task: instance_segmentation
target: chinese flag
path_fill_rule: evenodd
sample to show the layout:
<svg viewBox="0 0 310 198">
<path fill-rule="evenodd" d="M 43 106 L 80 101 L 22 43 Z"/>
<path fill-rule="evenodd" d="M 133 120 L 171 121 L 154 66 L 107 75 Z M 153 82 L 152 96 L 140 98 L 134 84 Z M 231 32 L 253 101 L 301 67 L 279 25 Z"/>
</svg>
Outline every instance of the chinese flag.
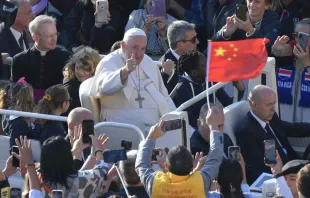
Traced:
<svg viewBox="0 0 310 198">
<path fill-rule="evenodd" d="M 219 82 L 226 82 L 249 79 L 254 78 L 261 74 L 263 68 L 267 61 L 268 55 L 265 46 L 268 40 L 264 38 L 260 38 L 256 39 L 251 39 L 236 41 L 209 42 L 207 71 L 208 77 L 208 81 Z"/>
</svg>

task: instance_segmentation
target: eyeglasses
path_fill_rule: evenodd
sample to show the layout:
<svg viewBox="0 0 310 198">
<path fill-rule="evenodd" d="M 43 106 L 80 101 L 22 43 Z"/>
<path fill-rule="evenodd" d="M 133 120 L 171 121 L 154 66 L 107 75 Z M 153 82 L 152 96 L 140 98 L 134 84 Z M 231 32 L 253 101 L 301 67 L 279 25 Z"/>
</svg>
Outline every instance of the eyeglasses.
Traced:
<svg viewBox="0 0 310 198">
<path fill-rule="evenodd" d="M 292 34 L 293 38 L 296 39 L 298 38 L 300 33 L 301 33 L 305 34 L 309 36 L 309 34 L 301 32 L 295 32 L 293 33 Z"/>
<path fill-rule="evenodd" d="M 47 35 L 43 34 L 43 38 L 44 37 L 49 39 L 53 39 L 55 37 L 59 37 L 60 33 L 58 32 L 53 34 Z M 38 35 L 41 36 L 42 36 L 42 35 Z"/>
<path fill-rule="evenodd" d="M 73 98 L 70 97 L 67 101 L 71 103 L 72 103 L 73 99 Z"/>
<path fill-rule="evenodd" d="M 186 40 L 182 40 L 179 42 L 190 42 L 194 44 L 196 43 L 197 37 L 198 36 L 194 36 L 192 39 Z"/>
</svg>

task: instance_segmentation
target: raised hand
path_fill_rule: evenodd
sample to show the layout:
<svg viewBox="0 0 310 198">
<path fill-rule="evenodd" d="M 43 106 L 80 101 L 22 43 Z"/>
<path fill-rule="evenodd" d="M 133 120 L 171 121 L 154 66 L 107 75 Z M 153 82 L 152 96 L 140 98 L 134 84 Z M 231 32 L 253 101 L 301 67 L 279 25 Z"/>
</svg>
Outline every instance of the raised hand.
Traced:
<svg viewBox="0 0 310 198">
<path fill-rule="evenodd" d="M 74 127 L 74 135 L 72 139 L 74 139 L 71 141 L 73 141 L 72 145 L 72 149 L 71 151 L 73 156 L 77 156 L 77 155 L 81 154 L 82 151 L 86 148 L 90 146 L 89 144 L 85 144 L 84 145 L 83 140 L 82 125 L 81 125 Z"/>
<path fill-rule="evenodd" d="M 160 122 L 153 126 L 151 128 L 149 132 L 149 136 L 148 134 L 147 139 L 151 139 L 152 141 L 156 141 L 157 139 L 163 135 L 164 135 L 164 133 L 162 129 L 164 125 L 164 121 L 160 121 Z"/>
<path fill-rule="evenodd" d="M 250 21 L 249 15 L 247 12 L 246 17 L 246 21 L 244 21 L 236 17 L 234 19 L 234 23 L 236 27 L 240 29 L 245 31 L 247 34 L 251 34 L 254 30 L 254 29 Z"/>
<path fill-rule="evenodd" d="M 152 15 L 148 15 L 147 14 L 145 23 L 144 28 L 144 30 L 146 34 L 150 32 L 151 30 L 152 25 L 156 22 L 156 20 L 154 16 Z"/>
<path fill-rule="evenodd" d="M 226 18 L 226 26 L 224 32 L 224 36 L 227 37 L 228 37 L 236 31 L 237 27 L 236 27 L 234 22 L 235 16 L 236 15 L 229 17 Z"/>
<path fill-rule="evenodd" d="M 137 63 L 136 58 L 135 60 L 135 55 L 133 54 L 132 53 L 131 58 L 127 59 L 126 64 L 125 66 L 128 72 L 130 73 L 136 69 Z"/>
</svg>

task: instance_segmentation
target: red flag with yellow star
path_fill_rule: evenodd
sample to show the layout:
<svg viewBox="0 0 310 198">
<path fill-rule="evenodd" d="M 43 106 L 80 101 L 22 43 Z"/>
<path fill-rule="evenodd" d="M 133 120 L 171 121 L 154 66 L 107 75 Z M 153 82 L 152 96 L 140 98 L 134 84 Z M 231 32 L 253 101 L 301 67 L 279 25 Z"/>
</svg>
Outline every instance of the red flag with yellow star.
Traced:
<svg viewBox="0 0 310 198">
<path fill-rule="evenodd" d="M 264 38 L 258 38 L 256 39 L 251 39 L 235 41 L 209 42 L 208 53 L 208 62 L 207 67 L 208 81 L 219 82 L 229 82 L 233 81 L 249 79 L 254 78 L 261 74 L 263 68 L 267 61 L 268 56 L 267 51 L 265 44 L 269 41 Z"/>
</svg>

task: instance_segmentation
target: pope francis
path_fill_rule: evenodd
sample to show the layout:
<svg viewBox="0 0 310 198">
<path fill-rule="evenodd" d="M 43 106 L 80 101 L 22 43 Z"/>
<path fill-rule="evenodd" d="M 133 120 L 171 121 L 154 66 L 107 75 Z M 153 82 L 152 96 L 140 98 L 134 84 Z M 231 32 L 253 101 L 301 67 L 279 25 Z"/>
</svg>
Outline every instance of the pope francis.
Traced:
<svg viewBox="0 0 310 198">
<path fill-rule="evenodd" d="M 136 28 L 132 28 L 125 33 L 120 49 L 104 57 L 98 65 L 95 74 L 96 92 L 103 96 L 101 103 L 101 121 L 108 121 L 132 124 L 138 127 L 143 131 L 148 130 L 150 127 L 158 122 L 161 116 L 175 109 L 175 105 L 169 96 L 162 79 L 158 66 L 154 63 L 150 57 L 144 54 L 146 49 L 147 41 L 147 37 L 143 30 Z"/>
</svg>

